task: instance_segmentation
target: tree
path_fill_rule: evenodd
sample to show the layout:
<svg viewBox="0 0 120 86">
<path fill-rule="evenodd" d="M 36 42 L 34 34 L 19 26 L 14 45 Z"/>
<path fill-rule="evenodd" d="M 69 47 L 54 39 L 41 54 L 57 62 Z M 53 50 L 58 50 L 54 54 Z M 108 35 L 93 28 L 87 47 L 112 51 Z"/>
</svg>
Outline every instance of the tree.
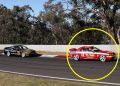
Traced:
<svg viewBox="0 0 120 86">
<path fill-rule="evenodd" d="M 68 24 L 65 18 L 65 14 L 63 6 L 61 3 L 62 2 L 58 2 L 57 4 L 52 3 L 52 0 L 47 0 L 49 1 L 45 3 L 44 6 L 44 11 L 40 13 L 39 17 L 40 16 L 42 20 L 42 21 L 46 22 L 47 27 L 52 33 L 53 38 L 54 36 L 54 40 L 51 41 L 55 41 L 55 44 L 66 44 L 67 40 L 68 38 L 69 40 L 68 32 L 70 31 L 66 30 L 70 28 L 68 28 Z"/>
<path fill-rule="evenodd" d="M 0 5 L 0 39 L 1 37 L 0 43 L 10 43 L 8 42 L 12 39 L 10 39 L 10 34 L 8 33 L 11 33 L 10 26 L 12 29 L 12 22 L 13 24 L 12 17 L 10 9 L 6 9 L 8 8 L 3 5 Z"/>
<path fill-rule="evenodd" d="M 119 35 L 119 28 L 115 26 L 116 22 L 116 19 L 115 18 L 117 13 L 119 13 L 120 5 L 120 1 L 118 0 L 70 0 L 70 1 L 75 3 L 75 5 L 74 9 L 76 9 L 80 11 L 80 10 L 84 11 L 81 13 L 84 15 L 88 15 L 89 13 L 89 17 L 91 21 L 92 19 L 96 20 L 101 24 L 102 28 L 108 31 L 112 34 L 115 39 L 117 43 L 120 43 L 119 38 L 120 40 Z"/>
<path fill-rule="evenodd" d="M 11 10 L 13 17 L 14 21 L 13 25 L 14 24 L 13 30 L 15 31 L 14 36 L 13 36 L 16 40 L 17 43 L 27 43 L 28 36 L 28 32 L 31 28 L 31 24 L 32 25 L 30 21 L 31 15 L 30 16 L 30 11 L 33 11 L 31 7 L 28 5 L 26 5 L 22 7 L 16 6 L 14 6 L 12 12 Z"/>
<path fill-rule="evenodd" d="M 1 12 L 0 10 L 0 25 L 1 23 L 0 27 L 1 39 L 3 40 L 0 40 L 1 43 L 13 44 L 17 43 L 19 44 L 23 43 L 27 43 L 28 32 L 31 27 L 30 20 L 30 16 L 31 18 L 29 11 L 32 10 L 31 7 L 30 7 L 27 5 L 22 7 L 16 6 L 15 5 L 13 9 L 9 9 L 6 7 L 2 5 L 0 7 Z"/>
<path fill-rule="evenodd" d="M 84 29 L 89 28 L 96 27 L 101 28 L 100 24 L 97 22 L 99 22 L 96 18 L 95 21 L 92 21 L 89 16 L 89 11 L 86 11 L 85 6 L 83 6 L 83 0 L 69 0 L 69 2 L 68 2 L 70 5 L 70 9 L 66 9 L 69 11 L 68 16 L 70 21 L 71 19 L 71 27 L 72 35 L 73 35 L 79 31 Z M 97 31 L 94 31 L 92 34 L 91 31 L 86 31 L 88 32 L 83 33 L 76 37 L 74 41 L 73 40 L 73 44 L 98 44 L 102 43 L 102 44 L 106 42 L 104 40 L 103 37 L 105 35 Z M 97 39 L 101 39 L 101 41 L 99 40 Z M 98 36 L 95 36 L 96 35 Z M 95 40 L 96 39 L 98 40 Z"/>
<path fill-rule="evenodd" d="M 69 41 L 71 37 L 79 31 L 89 27 L 100 28 L 101 28 L 111 33 L 114 37 L 118 44 L 119 42 L 120 44 L 120 1 L 118 0 L 66 0 L 65 3 L 67 1 L 67 5 L 64 4 L 63 1 L 53 0 L 47 0 L 49 1 L 44 4 L 44 11 L 41 11 L 39 15 L 37 16 L 33 16 L 32 17 L 31 12 L 33 12 L 32 8 L 28 5 L 22 6 L 23 7 L 18 6 L 14 6 L 13 9 L 9 9 L 3 5 L 0 5 L 0 34 L 1 40 L 0 38 L 0 43 L 13 44 L 68 44 Z M 94 32 L 89 31 L 82 34 L 81 34 L 74 40 L 73 44 L 104 44 L 102 43 L 106 44 L 105 40 L 111 40 L 107 36 L 102 33 L 96 31 Z M 112 41 L 108 42 L 112 44 Z M 96 40 L 96 39 L 100 39 L 101 40 Z M 67 7 L 66 9 L 64 8 Z"/>
<path fill-rule="evenodd" d="M 102 4 L 98 4 L 101 6 L 96 9 L 102 9 L 104 10 L 100 10 L 100 11 L 102 15 L 101 16 L 99 12 L 99 15 L 101 19 L 101 22 L 102 20 L 105 25 L 105 26 L 102 27 L 107 29 L 107 31 L 108 31 L 112 34 L 115 39 L 117 43 L 120 43 L 119 39 L 120 39 L 118 35 L 119 31 L 119 28 L 115 26 L 117 25 L 115 25 L 117 21 L 116 20 L 115 18 L 117 13 L 118 13 L 118 11 L 120 8 L 120 1 L 118 0 L 103 0 L 99 2 Z"/>
</svg>

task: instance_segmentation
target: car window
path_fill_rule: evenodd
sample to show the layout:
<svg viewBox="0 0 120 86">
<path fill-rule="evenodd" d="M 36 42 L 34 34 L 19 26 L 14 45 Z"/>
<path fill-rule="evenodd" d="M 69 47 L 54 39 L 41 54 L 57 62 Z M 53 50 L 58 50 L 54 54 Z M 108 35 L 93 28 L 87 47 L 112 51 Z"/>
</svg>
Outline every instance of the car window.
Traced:
<svg viewBox="0 0 120 86">
<path fill-rule="evenodd" d="M 22 46 L 23 49 L 29 49 L 25 46 Z"/>
<path fill-rule="evenodd" d="M 19 46 L 17 46 L 13 47 L 17 50 L 20 50 Z"/>
<path fill-rule="evenodd" d="M 11 50 L 15 50 L 15 48 L 13 47 L 11 47 Z"/>
<path fill-rule="evenodd" d="M 11 47 L 11 49 L 14 49 L 14 47 Z"/>
<path fill-rule="evenodd" d="M 95 51 L 96 52 L 101 50 L 95 47 L 92 47 L 92 51 Z"/>
<path fill-rule="evenodd" d="M 22 49 L 22 46 L 19 46 L 19 49 Z"/>
<path fill-rule="evenodd" d="M 91 49 L 89 48 L 85 48 L 81 51 L 91 51 Z"/>
</svg>

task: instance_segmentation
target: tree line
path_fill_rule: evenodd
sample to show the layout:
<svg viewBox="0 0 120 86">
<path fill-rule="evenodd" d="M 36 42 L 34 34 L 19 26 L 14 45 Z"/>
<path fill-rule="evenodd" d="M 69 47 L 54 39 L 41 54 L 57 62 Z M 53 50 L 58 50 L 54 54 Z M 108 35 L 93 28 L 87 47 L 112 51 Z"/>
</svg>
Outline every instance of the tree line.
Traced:
<svg viewBox="0 0 120 86">
<path fill-rule="evenodd" d="M 0 44 L 49 44 L 47 45 L 56 44 L 54 45 L 61 44 L 68 44 L 72 36 L 76 34 L 79 31 L 88 28 L 99 28 L 109 32 L 115 39 L 117 43 L 120 43 L 120 1 L 118 0 L 65 0 L 65 2 L 54 0 L 48 0 L 48 1 L 44 3 L 44 10 L 40 12 L 38 16 L 35 16 L 31 14 L 35 12 L 34 11 L 29 5 L 21 6 L 23 7 L 18 6 L 14 6 L 11 10 L 2 4 L 0 6 Z M 113 44 L 113 41 L 105 34 L 101 32 L 95 31 L 88 31 L 84 33 L 82 33 L 76 37 L 72 44 Z"/>
</svg>

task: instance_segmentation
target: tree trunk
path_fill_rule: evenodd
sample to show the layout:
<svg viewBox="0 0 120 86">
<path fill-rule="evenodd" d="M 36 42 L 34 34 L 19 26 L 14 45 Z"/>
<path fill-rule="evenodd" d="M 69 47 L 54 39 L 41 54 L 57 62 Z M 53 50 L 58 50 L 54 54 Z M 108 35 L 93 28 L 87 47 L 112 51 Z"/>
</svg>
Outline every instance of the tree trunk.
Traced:
<svg viewBox="0 0 120 86">
<path fill-rule="evenodd" d="M 113 27 L 113 32 L 114 38 L 117 44 L 119 44 L 118 36 L 118 32 L 119 28 L 118 30 L 114 28 Z"/>
<path fill-rule="evenodd" d="M 55 45 L 59 44 L 58 43 L 56 35 L 52 32 L 52 34 L 55 39 L 54 42 L 55 40 Z"/>
<path fill-rule="evenodd" d="M 118 44 L 120 44 L 120 25 L 117 32 L 118 43 L 119 42 Z"/>
</svg>

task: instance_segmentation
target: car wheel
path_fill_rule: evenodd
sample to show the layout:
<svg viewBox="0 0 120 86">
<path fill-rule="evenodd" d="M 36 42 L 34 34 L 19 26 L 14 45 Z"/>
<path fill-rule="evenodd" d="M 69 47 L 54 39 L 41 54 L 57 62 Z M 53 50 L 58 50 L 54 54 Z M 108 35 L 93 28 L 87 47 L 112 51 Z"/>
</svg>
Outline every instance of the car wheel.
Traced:
<svg viewBox="0 0 120 86">
<path fill-rule="evenodd" d="M 73 59 L 76 61 L 79 61 L 80 59 L 79 55 L 74 55 Z"/>
<path fill-rule="evenodd" d="M 26 55 L 24 52 L 23 52 L 21 55 L 23 59 Z"/>
<path fill-rule="evenodd" d="M 105 62 L 107 60 L 106 57 L 107 56 L 101 55 L 99 59 L 101 62 Z"/>
<path fill-rule="evenodd" d="M 11 55 L 10 52 L 7 52 L 7 56 L 10 56 Z"/>
</svg>

